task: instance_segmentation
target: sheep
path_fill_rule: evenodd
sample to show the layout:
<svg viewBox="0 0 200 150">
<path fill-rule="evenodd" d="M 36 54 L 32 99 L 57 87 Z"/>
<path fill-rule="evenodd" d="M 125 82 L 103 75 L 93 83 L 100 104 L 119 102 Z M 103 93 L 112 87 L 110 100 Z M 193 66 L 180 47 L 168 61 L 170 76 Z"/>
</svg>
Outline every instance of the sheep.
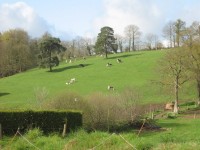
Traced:
<svg viewBox="0 0 200 150">
<path fill-rule="evenodd" d="M 114 91 L 115 90 L 113 86 L 108 85 L 107 89 L 109 90 L 113 90 Z"/>
<path fill-rule="evenodd" d="M 122 60 L 121 59 L 117 59 L 118 64 L 119 63 L 122 63 Z"/>
<path fill-rule="evenodd" d="M 69 79 L 71 80 L 65 83 L 68 85 L 69 85 L 75 82 L 76 80 L 77 79 L 73 78 L 71 79 Z"/>
<path fill-rule="evenodd" d="M 106 67 L 109 67 L 113 65 L 111 63 L 108 63 L 107 62 Z"/>
</svg>

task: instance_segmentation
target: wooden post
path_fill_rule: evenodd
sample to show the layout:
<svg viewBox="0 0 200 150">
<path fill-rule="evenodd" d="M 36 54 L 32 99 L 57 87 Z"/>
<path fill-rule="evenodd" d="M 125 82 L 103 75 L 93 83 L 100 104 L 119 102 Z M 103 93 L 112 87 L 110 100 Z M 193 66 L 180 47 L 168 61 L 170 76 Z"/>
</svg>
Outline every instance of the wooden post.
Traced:
<svg viewBox="0 0 200 150">
<path fill-rule="evenodd" d="M 0 123 L 0 138 L 1 140 L 3 136 L 2 133 L 2 125 Z"/>
<path fill-rule="evenodd" d="M 66 134 L 67 125 L 65 122 L 62 135 L 64 138 Z"/>
<path fill-rule="evenodd" d="M 194 119 L 196 119 L 196 113 L 194 113 Z"/>
<path fill-rule="evenodd" d="M 109 119 L 110 111 L 109 113 L 109 109 L 108 107 L 107 118 L 107 129 L 109 133 L 110 128 Z"/>
</svg>

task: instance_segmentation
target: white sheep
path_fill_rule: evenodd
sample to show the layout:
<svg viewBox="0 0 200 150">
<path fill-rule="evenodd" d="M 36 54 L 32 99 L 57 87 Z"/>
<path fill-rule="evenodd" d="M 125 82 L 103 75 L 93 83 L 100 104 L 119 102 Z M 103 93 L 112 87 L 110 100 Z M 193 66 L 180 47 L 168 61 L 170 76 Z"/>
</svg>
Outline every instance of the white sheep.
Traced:
<svg viewBox="0 0 200 150">
<path fill-rule="evenodd" d="M 114 91 L 115 90 L 113 86 L 108 85 L 107 89 L 109 90 L 113 90 Z"/>
<path fill-rule="evenodd" d="M 76 80 L 77 79 L 73 78 L 71 79 L 69 79 L 71 80 L 65 83 L 68 85 L 69 85 L 75 82 Z"/>
</svg>

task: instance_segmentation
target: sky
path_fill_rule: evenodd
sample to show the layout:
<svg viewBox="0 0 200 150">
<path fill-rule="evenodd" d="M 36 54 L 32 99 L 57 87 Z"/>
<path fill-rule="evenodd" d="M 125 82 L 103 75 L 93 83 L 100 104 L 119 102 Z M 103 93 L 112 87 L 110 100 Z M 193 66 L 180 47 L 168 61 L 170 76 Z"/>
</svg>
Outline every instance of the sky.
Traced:
<svg viewBox="0 0 200 150">
<path fill-rule="evenodd" d="M 181 20 L 185 21 L 188 27 L 193 21 L 200 21 L 200 0 L 0 0 L 0 33 L 10 29 L 21 28 L 28 32 L 31 37 L 36 38 L 42 36 L 45 32 L 49 32 L 51 34 L 64 40 L 68 40 L 77 37 L 75 36 L 91 37 L 89 38 L 96 37 L 99 32 L 101 27 L 106 26 L 111 26 L 116 34 L 124 35 L 124 28 L 128 25 L 132 24 L 138 26 L 143 35 L 150 33 L 156 34 L 161 37 L 162 33 L 162 30 L 165 24 L 170 21 L 175 21 L 180 18 Z"/>
</svg>

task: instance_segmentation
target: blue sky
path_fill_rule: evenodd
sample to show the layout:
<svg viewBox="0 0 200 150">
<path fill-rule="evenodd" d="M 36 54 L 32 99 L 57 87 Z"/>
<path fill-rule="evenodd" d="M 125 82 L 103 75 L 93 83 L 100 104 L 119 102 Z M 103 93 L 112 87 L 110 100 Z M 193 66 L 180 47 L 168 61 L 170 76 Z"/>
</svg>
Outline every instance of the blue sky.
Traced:
<svg viewBox="0 0 200 150">
<path fill-rule="evenodd" d="M 2 32 L 14 28 L 22 28 L 28 32 L 33 37 L 39 37 L 46 31 L 50 32 L 53 35 L 65 39 L 69 39 L 78 36 L 95 37 L 98 33 L 101 27 L 106 26 L 112 27 L 116 33 L 123 35 L 124 27 L 130 24 L 133 24 L 139 26 L 144 35 L 148 33 L 153 33 L 161 36 L 163 26 L 169 21 L 174 21 L 179 18 L 185 21 L 189 26 L 194 21 L 200 21 L 200 0 L 19 0 L 0 0 L 0 32 Z"/>
</svg>

